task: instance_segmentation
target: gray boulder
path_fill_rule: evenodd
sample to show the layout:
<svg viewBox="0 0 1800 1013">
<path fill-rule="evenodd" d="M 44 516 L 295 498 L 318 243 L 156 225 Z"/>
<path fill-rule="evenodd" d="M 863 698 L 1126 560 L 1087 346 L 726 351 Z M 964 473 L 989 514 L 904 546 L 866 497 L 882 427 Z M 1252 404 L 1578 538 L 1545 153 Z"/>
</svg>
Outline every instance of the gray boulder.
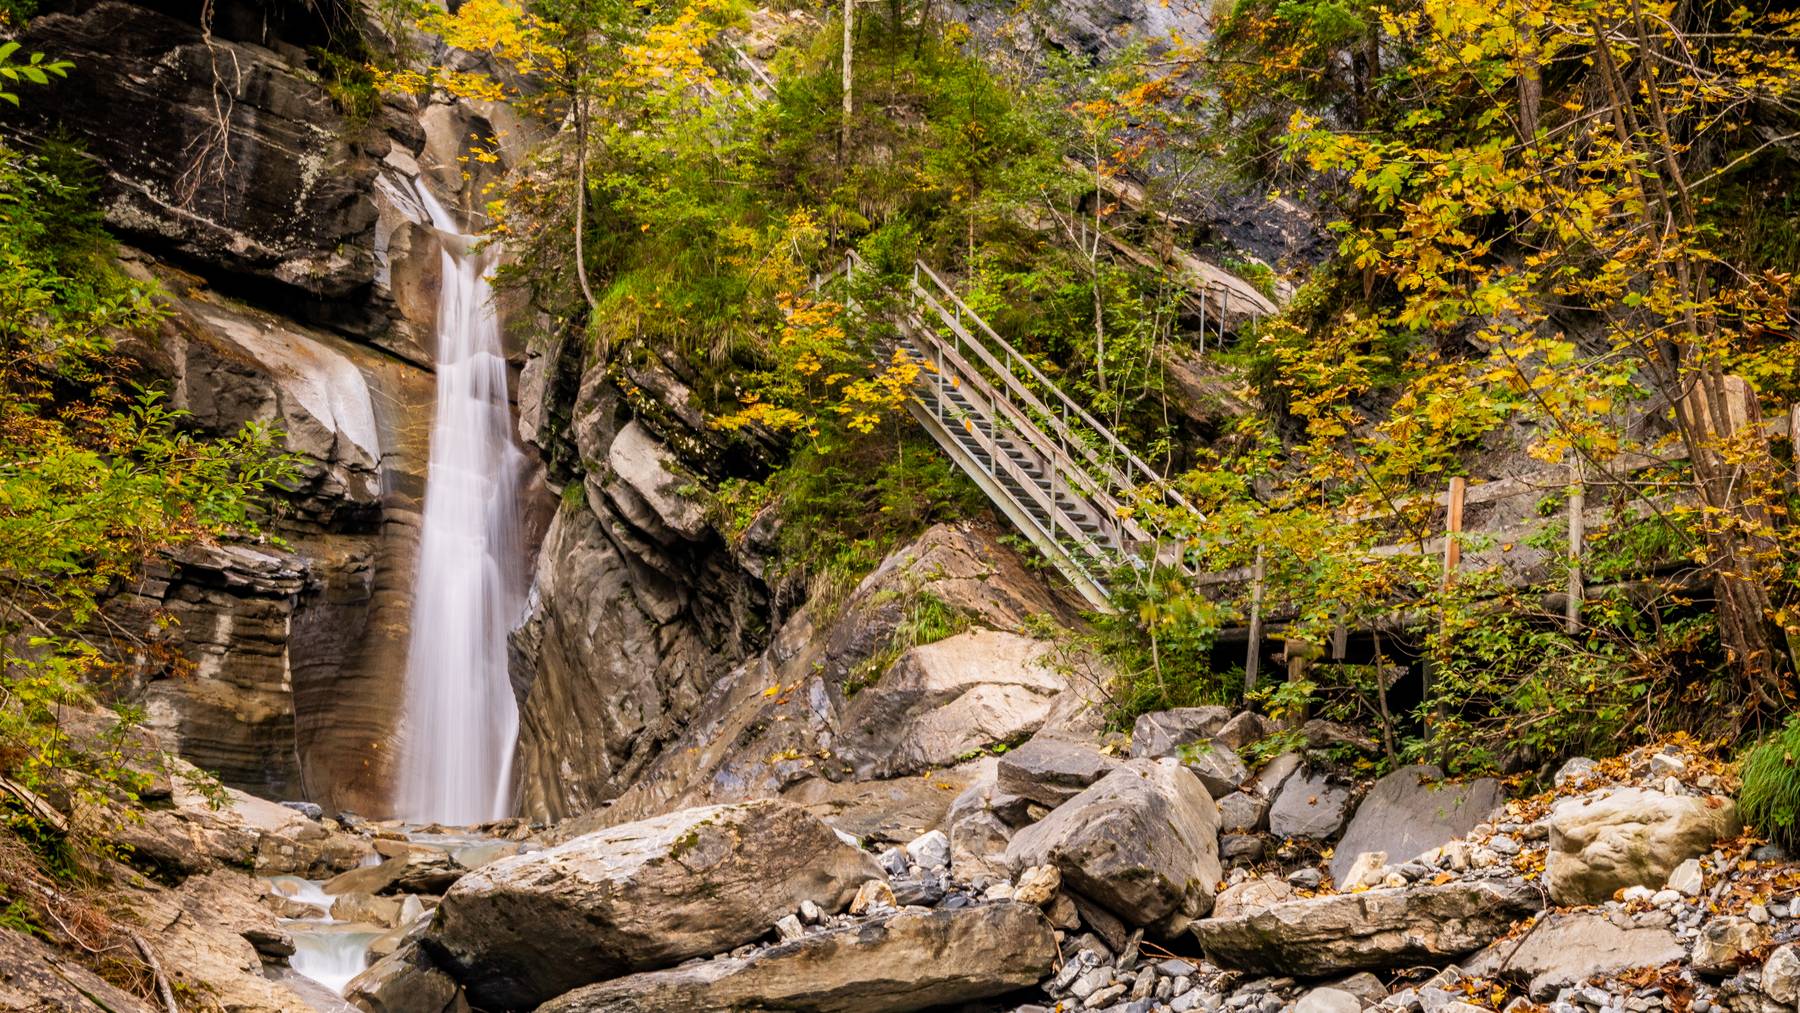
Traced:
<svg viewBox="0 0 1800 1013">
<path fill-rule="evenodd" d="M 1239 750 L 1272 734 L 1279 728 L 1276 724 L 1263 716 L 1250 711 L 1245 711 L 1234 716 L 1219 729 L 1214 738 L 1234 750 Z"/>
<path fill-rule="evenodd" d="M 1152 712 L 1140 715 L 1134 723 L 1130 757 L 1135 758 L 1170 756 L 1181 745 L 1210 739 L 1230 721 L 1232 713 L 1229 708 L 1218 706 L 1203 706 Z"/>
<path fill-rule="evenodd" d="M 1174 754 L 1203 784 L 1214 798 L 1222 797 L 1237 790 L 1249 777 L 1248 769 L 1235 752 L 1218 741 L 1207 740 L 1187 744 L 1177 747 Z"/>
<path fill-rule="evenodd" d="M 1209 918 L 1194 923 L 1194 931 L 1206 955 L 1221 966 L 1261 974 L 1318 977 L 1417 964 L 1437 964 L 1479 949 L 1505 934 L 1514 921 L 1542 907 L 1541 892 L 1532 884 L 1498 881 L 1465 881 L 1441 885 L 1377 890 L 1288 901 L 1229 918 Z"/>
<path fill-rule="evenodd" d="M 582 985 L 722 951 L 762 936 L 775 921 L 809 900 L 832 912 L 843 909 L 864 882 L 882 876 L 871 857 L 844 843 L 826 824 L 796 806 L 775 800 L 685 810 L 588 834 L 548 850 L 500 859 L 461 878 L 445 897 L 423 944 L 434 959 L 466 987 L 476 1007 L 527 1008 Z"/>
<path fill-rule="evenodd" d="M 784 1010 L 799 1013 L 897 1013 L 983 999 L 1035 984 L 1051 971 L 1058 953 L 1050 925 L 1035 907 L 1010 902 L 951 910 L 898 912 L 886 917 L 805 936 L 744 957 L 703 961 L 668 970 L 633 975 L 578 989 L 540 1006 L 540 1013 L 685 1013 L 696 1010 Z"/>
<path fill-rule="evenodd" d="M 1527 981 L 1529 996 L 1541 1002 L 1549 1001 L 1563 988 L 1584 983 L 1590 976 L 1610 974 L 1637 967 L 1657 966 L 1684 958 L 1687 952 L 1666 926 L 1639 922 L 1621 914 L 1610 915 L 1600 912 L 1576 912 L 1547 915 L 1521 938 L 1494 943 L 1463 964 L 1464 971 L 1474 975 Z"/>
<path fill-rule="evenodd" d="M 1104 907 L 1129 924 L 1152 927 L 1172 935 L 1209 910 L 1221 872 L 1217 852 L 1218 812 L 1199 780 L 1173 759 L 1134 759 L 1125 764 L 1055 810 L 1043 820 L 1018 832 L 1007 849 L 1006 860 L 1014 871 L 1047 864 L 1057 866 L 1067 887 Z"/>
<path fill-rule="evenodd" d="M 1334 853 L 1330 868 L 1334 880 L 1341 883 L 1358 856 L 1366 852 L 1384 852 L 1397 864 L 1465 835 L 1505 800 L 1499 781 L 1487 777 L 1462 784 L 1444 784 L 1442 770 L 1431 765 L 1416 765 L 1398 769 L 1378 781 L 1362 801 Z"/>
<path fill-rule="evenodd" d="M 1343 828 L 1348 812 L 1350 793 L 1347 787 L 1330 783 L 1323 774 L 1297 771 L 1282 782 L 1280 789 L 1274 794 L 1268 817 L 1270 832 L 1278 837 L 1304 837 L 1321 840 L 1330 838 Z"/>
<path fill-rule="evenodd" d="M 1026 798 L 1052 808 L 1065 802 L 1117 767 L 1117 761 L 1086 745 L 1064 740 L 1039 736 L 1002 755 L 997 763 L 997 790 L 1004 794 Z"/>
<path fill-rule="evenodd" d="M 1722 797 L 1675 796 L 1645 788 L 1625 788 L 1601 797 L 1580 797 L 1563 800 L 1552 809 L 1546 871 L 1552 898 L 1559 906 L 1605 902 L 1619 889 L 1639 885 L 1654 889 L 1662 887 L 1679 864 L 1712 848 L 1717 841 L 1735 836 L 1741 828 L 1734 801 Z"/>
<path fill-rule="evenodd" d="M 1217 802 L 1221 820 L 1221 832 L 1226 833 L 1253 832 L 1262 829 L 1270 804 L 1264 796 L 1244 791 L 1235 791 L 1220 797 Z"/>
<path fill-rule="evenodd" d="M 409 942 L 373 964 L 350 980 L 344 989 L 343 997 L 356 1007 L 371 1013 L 465 1013 L 469 1008 L 460 988 L 446 973 L 436 967 L 416 942 Z"/>
</svg>

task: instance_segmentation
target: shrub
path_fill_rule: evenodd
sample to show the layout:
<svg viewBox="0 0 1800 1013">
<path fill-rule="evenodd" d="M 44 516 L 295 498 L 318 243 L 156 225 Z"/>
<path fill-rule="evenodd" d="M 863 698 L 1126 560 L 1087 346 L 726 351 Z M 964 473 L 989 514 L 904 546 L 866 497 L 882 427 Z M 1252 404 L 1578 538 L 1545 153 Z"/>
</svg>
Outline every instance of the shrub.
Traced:
<svg viewBox="0 0 1800 1013">
<path fill-rule="evenodd" d="M 1790 850 L 1800 847 L 1800 715 L 1789 719 L 1785 727 L 1761 739 L 1743 756 L 1741 764 L 1742 786 L 1739 797 L 1740 813 L 1748 825 L 1775 844 Z"/>
</svg>

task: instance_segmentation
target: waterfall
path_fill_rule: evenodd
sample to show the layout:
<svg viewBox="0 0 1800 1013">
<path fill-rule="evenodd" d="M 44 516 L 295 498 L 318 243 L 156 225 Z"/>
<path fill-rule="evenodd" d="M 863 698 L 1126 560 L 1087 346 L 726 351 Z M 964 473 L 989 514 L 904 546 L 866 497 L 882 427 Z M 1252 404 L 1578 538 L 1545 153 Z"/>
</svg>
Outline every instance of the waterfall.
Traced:
<svg viewBox="0 0 1800 1013">
<path fill-rule="evenodd" d="M 513 441 L 506 371 L 489 277 L 493 250 L 473 250 L 474 241 L 420 182 L 412 185 L 422 211 L 444 241 L 437 332 L 436 400 L 406 675 L 404 748 L 396 796 L 397 814 L 410 820 L 466 825 L 508 815 L 510 770 L 519 717 L 508 677 L 507 636 L 523 606 L 524 581 L 518 505 L 523 456 Z"/>
</svg>

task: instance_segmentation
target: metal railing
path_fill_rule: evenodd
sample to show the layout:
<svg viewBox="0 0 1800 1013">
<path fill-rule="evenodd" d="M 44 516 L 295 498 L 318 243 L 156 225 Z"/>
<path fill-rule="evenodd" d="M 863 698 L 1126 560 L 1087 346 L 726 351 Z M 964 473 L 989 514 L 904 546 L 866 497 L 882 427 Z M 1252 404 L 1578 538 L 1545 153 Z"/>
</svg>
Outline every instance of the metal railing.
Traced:
<svg viewBox="0 0 1800 1013">
<path fill-rule="evenodd" d="M 1029 540 L 1097 606 L 1108 607 L 1107 572 L 1119 566 L 1171 561 L 1167 546 L 1136 514 L 1151 497 L 1180 510 L 1198 512 L 1135 452 L 1001 336 L 928 265 L 917 261 L 892 314 L 900 347 L 926 367 L 908 410 Z M 816 291 L 843 277 L 847 288 L 868 268 L 853 251 L 841 266 L 814 281 Z M 844 304 L 850 313 L 863 314 L 852 292 L 845 292 Z M 1175 550 L 1173 564 L 1186 568 Z"/>
</svg>

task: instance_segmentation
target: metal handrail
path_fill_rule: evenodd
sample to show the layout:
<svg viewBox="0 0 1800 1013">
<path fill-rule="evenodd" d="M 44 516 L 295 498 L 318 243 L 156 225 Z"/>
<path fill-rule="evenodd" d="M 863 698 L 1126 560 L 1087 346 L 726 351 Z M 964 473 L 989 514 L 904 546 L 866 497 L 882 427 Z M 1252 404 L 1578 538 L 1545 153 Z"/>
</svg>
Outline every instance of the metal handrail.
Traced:
<svg viewBox="0 0 1800 1013">
<path fill-rule="evenodd" d="M 1163 485 L 1163 478 L 1125 445 L 1105 426 L 1069 397 L 1034 364 L 1000 336 L 977 314 L 927 265 L 920 261 L 915 261 L 916 268 L 921 271 L 962 311 L 968 314 L 978 327 L 1006 353 L 1009 359 L 1022 364 L 1032 377 L 1053 393 L 1065 408 L 1073 412 L 1095 433 L 1121 454 L 1130 464 L 1145 476 L 1147 484 Z M 1197 513 L 1176 490 L 1162 489 L 1179 506 Z M 1018 390 L 1029 393 L 1011 372 L 994 364 Z"/>
</svg>

